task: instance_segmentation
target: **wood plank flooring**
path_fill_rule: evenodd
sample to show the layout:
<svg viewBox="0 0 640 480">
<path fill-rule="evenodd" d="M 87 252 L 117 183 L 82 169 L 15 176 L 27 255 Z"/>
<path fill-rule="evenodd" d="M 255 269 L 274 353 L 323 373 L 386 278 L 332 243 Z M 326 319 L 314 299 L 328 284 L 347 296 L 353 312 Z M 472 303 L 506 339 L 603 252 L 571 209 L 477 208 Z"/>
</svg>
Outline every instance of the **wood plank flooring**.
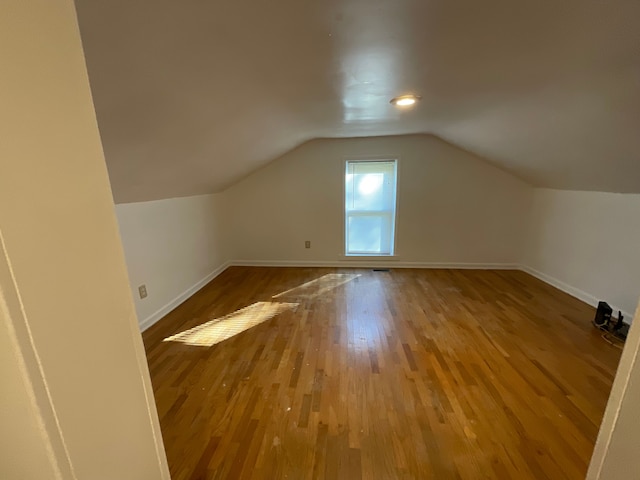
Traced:
<svg viewBox="0 0 640 480">
<path fill-rule="evenodd" d="M 171 474 L 174 480 L 223 479 L 584 479 L 621 350 L 606 344 L 590 323 L 594 309 L 520 271 L 422 270 L 399 269 L 386 272 L 359 269 L 280 268 L 232 267 L 146 332 L 144 337 Z M 259 324 L 220 343 L 208 327 L 229 320 Z M 193 335 L 176 335 L 208 322 Z M 257 302 L 269 308 L 253 308 Z"/>
</svg>

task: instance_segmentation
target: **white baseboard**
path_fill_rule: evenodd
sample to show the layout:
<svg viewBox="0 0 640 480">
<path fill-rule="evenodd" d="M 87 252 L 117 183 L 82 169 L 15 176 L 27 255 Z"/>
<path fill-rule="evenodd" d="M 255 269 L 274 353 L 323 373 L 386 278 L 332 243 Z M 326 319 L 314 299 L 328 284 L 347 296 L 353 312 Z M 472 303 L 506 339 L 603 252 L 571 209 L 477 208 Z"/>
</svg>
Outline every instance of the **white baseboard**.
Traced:
<svg viewBox="0 0 640 480">
<path fill-rule="evenodd" d="M 144 331 L 150 327 L 170 312 L 189 298 L 213 279 L 219 275 L 230 266 L 232 265 L 232 262 L 226 262 L 202 279 L 193 285 L 146 318 L 139 322 L 140 330 Z"/>
<path fill-rule="evenodd" d="M 604 299 L 599 298 L 594 295 L 572 286 L 556 278 L 525 265 L 520 265 L 519 269 L 560 290 L 592 306 L 597 307 L 599 301 Z M 633 315 L 614 305 L 610 305 L 614 311 L 621 311 L 627 324 L 632 322 Z"/>
<path fill-rule="evenodd" d="M 295 261 L 285 260 L 281 261 L 245 260 L 237 260 L 230 263 L 234 266 L 277 267 L 323 267 L 338 268 L 342 267 L 347 268 L 411 268 L 444 269 L 515 270 L 520 268 L 519 264 L 503 263 L 458 263 L 436 262 L 408 262 L 398 261 L 392 258 L 386 259 L 378 257 L 374 259 L 367 259 L 365 256 L 360 258 L 351 260 L 329 261 Z"/>
</svg>

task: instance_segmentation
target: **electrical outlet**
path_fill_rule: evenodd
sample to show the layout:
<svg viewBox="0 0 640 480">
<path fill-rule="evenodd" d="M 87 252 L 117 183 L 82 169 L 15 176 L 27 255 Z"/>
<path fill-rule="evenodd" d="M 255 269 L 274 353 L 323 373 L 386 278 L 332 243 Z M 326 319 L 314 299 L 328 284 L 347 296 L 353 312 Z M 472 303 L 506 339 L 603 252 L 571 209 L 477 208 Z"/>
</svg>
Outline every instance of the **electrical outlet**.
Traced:
<svg viewBox="0 0 640 480">
<path fill-rule="evenodd" d="M 306 242 L 305 240 L 305 248 L 309 249 L 310 247 L 311 249 L 311 243 L 308 239 Z"/>
<path fill-rule="evenodd" d="M 147 293 L 146 285 L 142 284 L 144 285 L 139 286 L 138 288 L 140 299 L 142 299 L 146 298 L 148 294 Z"/>
</svg>

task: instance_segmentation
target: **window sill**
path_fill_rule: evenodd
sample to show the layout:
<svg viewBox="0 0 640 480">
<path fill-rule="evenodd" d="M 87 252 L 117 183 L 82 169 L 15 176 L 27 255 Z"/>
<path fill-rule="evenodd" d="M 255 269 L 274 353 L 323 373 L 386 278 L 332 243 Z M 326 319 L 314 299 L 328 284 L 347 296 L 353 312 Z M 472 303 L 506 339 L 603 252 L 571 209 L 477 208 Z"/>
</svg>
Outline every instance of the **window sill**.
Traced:
<svg viewBox="0 0 640 480">
<path fill-rule="evenodd" d="M 344 254 L 340 256 L 340 260 L 351 260 L 356 261 L 360 260 L 365 261 L 376 260 L 385 261 L 396 261 L 400 260 L 400 257 L 396 255 L 377 255 L 355 254 L 350 254 L 348 255 Z"/>
</svg>

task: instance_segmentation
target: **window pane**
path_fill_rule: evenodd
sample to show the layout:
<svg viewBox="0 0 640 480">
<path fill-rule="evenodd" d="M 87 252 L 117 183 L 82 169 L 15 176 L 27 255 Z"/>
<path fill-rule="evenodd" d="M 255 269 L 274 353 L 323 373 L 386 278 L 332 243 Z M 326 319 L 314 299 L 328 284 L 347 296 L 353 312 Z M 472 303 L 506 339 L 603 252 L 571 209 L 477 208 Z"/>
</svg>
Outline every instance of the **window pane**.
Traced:
<svg viewBox="0 0 640 480">
<path fill-rule="evenodd" d="M 348 249 L 349 253 L 382 253 L 382 239 L 383 223 L 381 217 L 371 216 L 353 216 L 348 218 Z"/>
<path fill-rule="evenodd" d="M 395 162 L 348 162 L 345 187 L 346 197 L 346 211 L 392 211 L 395 205 Z"/>
<path fill-rule="evenodd" d="M 385 203 L 383 193 L 384 173 L 367 173 L 365 174 L 358 174 L 354 175 L 354 197 L 352 210 L 356 210 L 379 211 L 385 209 Z"/>
</svg>

